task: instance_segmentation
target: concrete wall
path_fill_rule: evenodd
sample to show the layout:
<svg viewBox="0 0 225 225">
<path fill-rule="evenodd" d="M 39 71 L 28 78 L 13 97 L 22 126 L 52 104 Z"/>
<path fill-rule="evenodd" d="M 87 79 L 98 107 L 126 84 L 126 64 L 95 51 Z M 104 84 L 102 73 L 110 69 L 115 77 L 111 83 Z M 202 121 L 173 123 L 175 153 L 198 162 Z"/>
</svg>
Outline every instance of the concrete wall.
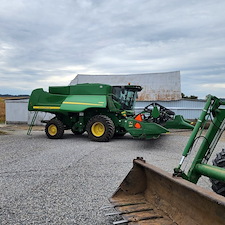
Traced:
<svg viewBox="0 0 225 225">
<path fill-rule="evenodd" d="M 81 83 L 100 83 L 112 85 L 126 85 L 129 83 L 142 86 L 143 90 L 139 94 L 138 101 L 166 101 L 177 100 L 181 99 L 181 90 L 180 71 L 173 71 L 175 72 L 155 73 L 138 74 L 122 75 L 87 75 L 79 74 L 71 81 L 70 85 L 73 85 Z"/>
</svg>

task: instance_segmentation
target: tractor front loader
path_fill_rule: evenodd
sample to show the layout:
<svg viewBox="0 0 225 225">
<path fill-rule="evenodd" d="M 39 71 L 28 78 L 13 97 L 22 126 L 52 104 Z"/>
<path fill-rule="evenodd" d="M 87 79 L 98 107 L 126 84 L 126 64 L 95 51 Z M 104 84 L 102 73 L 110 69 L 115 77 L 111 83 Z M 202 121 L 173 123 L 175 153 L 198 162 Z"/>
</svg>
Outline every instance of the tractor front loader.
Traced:
<svg viewBox="0 0 225 225">
<path fill-rule="evenodd" d="M 207 101 L 201 115 L 198 120 L 187 144 L 183 152 L 181 160 L 178 166 L 174 169 L 174 173 L 170 174 L 145 162 L 142 158 L 138 158 L 133 161 L 133 167 L 119 187 L 110 199 L 110 201 L 116 210 L 116 214 L 120 214 L 123 219 L 113 224 L 148 225 L 211 225 L 225 225 L 225 193 L 225 149 L 218 155 L 211 166 L 208 162 L 225 128 L 225 102 L 213 96 L 208 96 Z M 215 193 L 196 185 L 201 176 L 209 177 L 212 182 L 212 187 Z M 193 156 L 191 165 L 186 172 L 185 167 L 187 159 L 192 156 L 191 152 L 197 145 L 198 140 L 200 142 L 197 151 Z M 204 130 L 204 126 L 210 119 L 211 123 L 207 131 Z"/>
<path fill-rule="evenodd" d="M 29 111 L 39 111 L 51 113 L 55 115 L 55 117 L 49 121 L 46 121 L 46 126 L 45 131 L 48 138 L 55 139 L 62 138 L 65 130 L 70 129 L 76 135 L 82 134 L 86 131 L 90 139 L 94 141 L 108 141 L 115 136 L 122 136 L 128 133 L 137 138 L 145 138 L 147 139 L 159 137 L 162 133 L 167 133 L 168 129 L 161 124 L 149 120 L 142 119 L 143 116 L 135 116 L 134 107 L 138 92 L 142 91 L 142 87 L 136 85 L 114 86 L 93 83 L 91 84 L 88 83 L 69 86 L 49 87 L 49 93 L 40 88 L 33 91 L 30 97 L 28 108 Z M 193 128 L 193 126 L 189 123 L 183 120 L 183 124 L 169 117 L 170 121 L 175 121 L 174 128 Z M 160 112 L 157 116 L 161 116 Z M 34 120 L 31 126 L 32 127 Z"/>
</svg>

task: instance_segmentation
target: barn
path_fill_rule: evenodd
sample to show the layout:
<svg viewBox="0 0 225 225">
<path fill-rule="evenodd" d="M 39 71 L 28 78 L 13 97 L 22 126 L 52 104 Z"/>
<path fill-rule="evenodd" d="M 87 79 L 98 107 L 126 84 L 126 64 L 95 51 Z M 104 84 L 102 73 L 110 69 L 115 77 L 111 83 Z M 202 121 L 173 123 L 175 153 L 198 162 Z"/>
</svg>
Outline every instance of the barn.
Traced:
<svg viewBox="0 0 225 225">
<path fill-rule="evenodd" d="M 143 90 L 139 93 L 138 101 L 162 101 L 181 100 L 181 88 L 180 71 L 173 71 L 175 72 L 153 73 L 136 74 L 120 75 L 89 75 L 79 74 L 71 81 L 70 85 L 73 85 L 83 83 L 99 83 L 108 84 L 113 86 L 120 85 L 126 85 L 129 83 L 135 85 L 139 85 L 143 87 Z"/>
</svg>

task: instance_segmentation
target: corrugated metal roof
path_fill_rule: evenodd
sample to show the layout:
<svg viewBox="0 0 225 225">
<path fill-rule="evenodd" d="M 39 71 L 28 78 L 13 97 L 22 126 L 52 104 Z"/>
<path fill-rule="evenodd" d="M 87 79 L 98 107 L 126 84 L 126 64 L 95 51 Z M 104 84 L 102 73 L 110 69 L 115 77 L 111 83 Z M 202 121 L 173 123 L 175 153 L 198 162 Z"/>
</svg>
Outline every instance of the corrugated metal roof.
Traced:
<svg viewBox="0 0 225 225">
<path fill-rule="evenodd" d="M 5 99 L 6 104 L 7 103 L 11 103 L 16 102 L 14 103 L 24 102 L 28 102 L 29 100 L 29 98 L 23 98 L 17 99 L 13 98 L 11 99 Z"/>
</svg>

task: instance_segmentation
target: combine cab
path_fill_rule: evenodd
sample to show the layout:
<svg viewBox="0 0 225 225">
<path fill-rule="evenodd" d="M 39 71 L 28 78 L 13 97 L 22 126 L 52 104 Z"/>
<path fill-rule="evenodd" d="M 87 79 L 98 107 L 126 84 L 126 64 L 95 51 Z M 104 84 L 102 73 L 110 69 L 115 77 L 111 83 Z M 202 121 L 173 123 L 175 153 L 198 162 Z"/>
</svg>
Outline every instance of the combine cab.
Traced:
<svg viewBox="0 0 225 225">
<path fill-rule="evenodd" d="M 208 99 L 200 117 L 184 150 L 179 165 L 174 170 L 173 175 L 163 171 L 147 163 L 141 158 L 135 159 L 133 163 L 133 167 L 127 176 L 110 199 L 110 201 L 114 207 L 124 219 L 113 224 L 148 225 L 178 225 L 221 225 L 225 224 L 225 198 L 223 197 L 225 188 L 225 155 L 224 150 L 217 156 L 212 165 L 207 164 L 225 128 L 225 110 L 222 106 L 225 102 L 213 96 L 208 96 Z M 190 153 L 193 147 L 200 138 L 203 139 L 188 171 L 184 170 L 183 165 L 187 158 L 190 157 Z M 206 190 L 196 185 L 201 176 L 208 176 L 212 181 L 212 187 L 218 194 Z M 203 132 L 206 122 L 212 119 L 211 124 L 206 133 Z"/>
<path fill-rule="evenodd" d="M 139 119 L 134 113 L 134 107 L 137 96 L 137 92 L 141 92 L 142 88 L 136 85 L 117 86 L 113 86 L 102 84 L 95 84 L 79 84 L 71 86 L 49 87 L 49 92 L 46 92 L 41 89 L 37 89 L 32 92 L 29 102 L 28 109 L 30 111 L 39 111 L 52 113 L 56 116 L 51 120 L 47 122 L 45 131 L 48 138 L 57 139 L 63 137 L 64 131 L 70 129 L 74 134 L 79 135 L 86 131 L 87 131 L 89 138 L 94 141 L 108 141 L 115 136 L 122 136 L 127 133 L 131 134 L 134 138 L 144 138 L 148 139 L 152 138 L 156 138 L 160 136 L 160 134 L 168 132 L 167 128 L 159 123 L 145 119 Z M 169 120 L 170 122 L 174 121 L 175 128 L 185 128 L 192 129 L 193 127 L 189 122 L 182 120 L 182 124 L 172 117 Z M 34 119 L 28 132 L 30 132 L 34 122 Z"/>
</svg>

